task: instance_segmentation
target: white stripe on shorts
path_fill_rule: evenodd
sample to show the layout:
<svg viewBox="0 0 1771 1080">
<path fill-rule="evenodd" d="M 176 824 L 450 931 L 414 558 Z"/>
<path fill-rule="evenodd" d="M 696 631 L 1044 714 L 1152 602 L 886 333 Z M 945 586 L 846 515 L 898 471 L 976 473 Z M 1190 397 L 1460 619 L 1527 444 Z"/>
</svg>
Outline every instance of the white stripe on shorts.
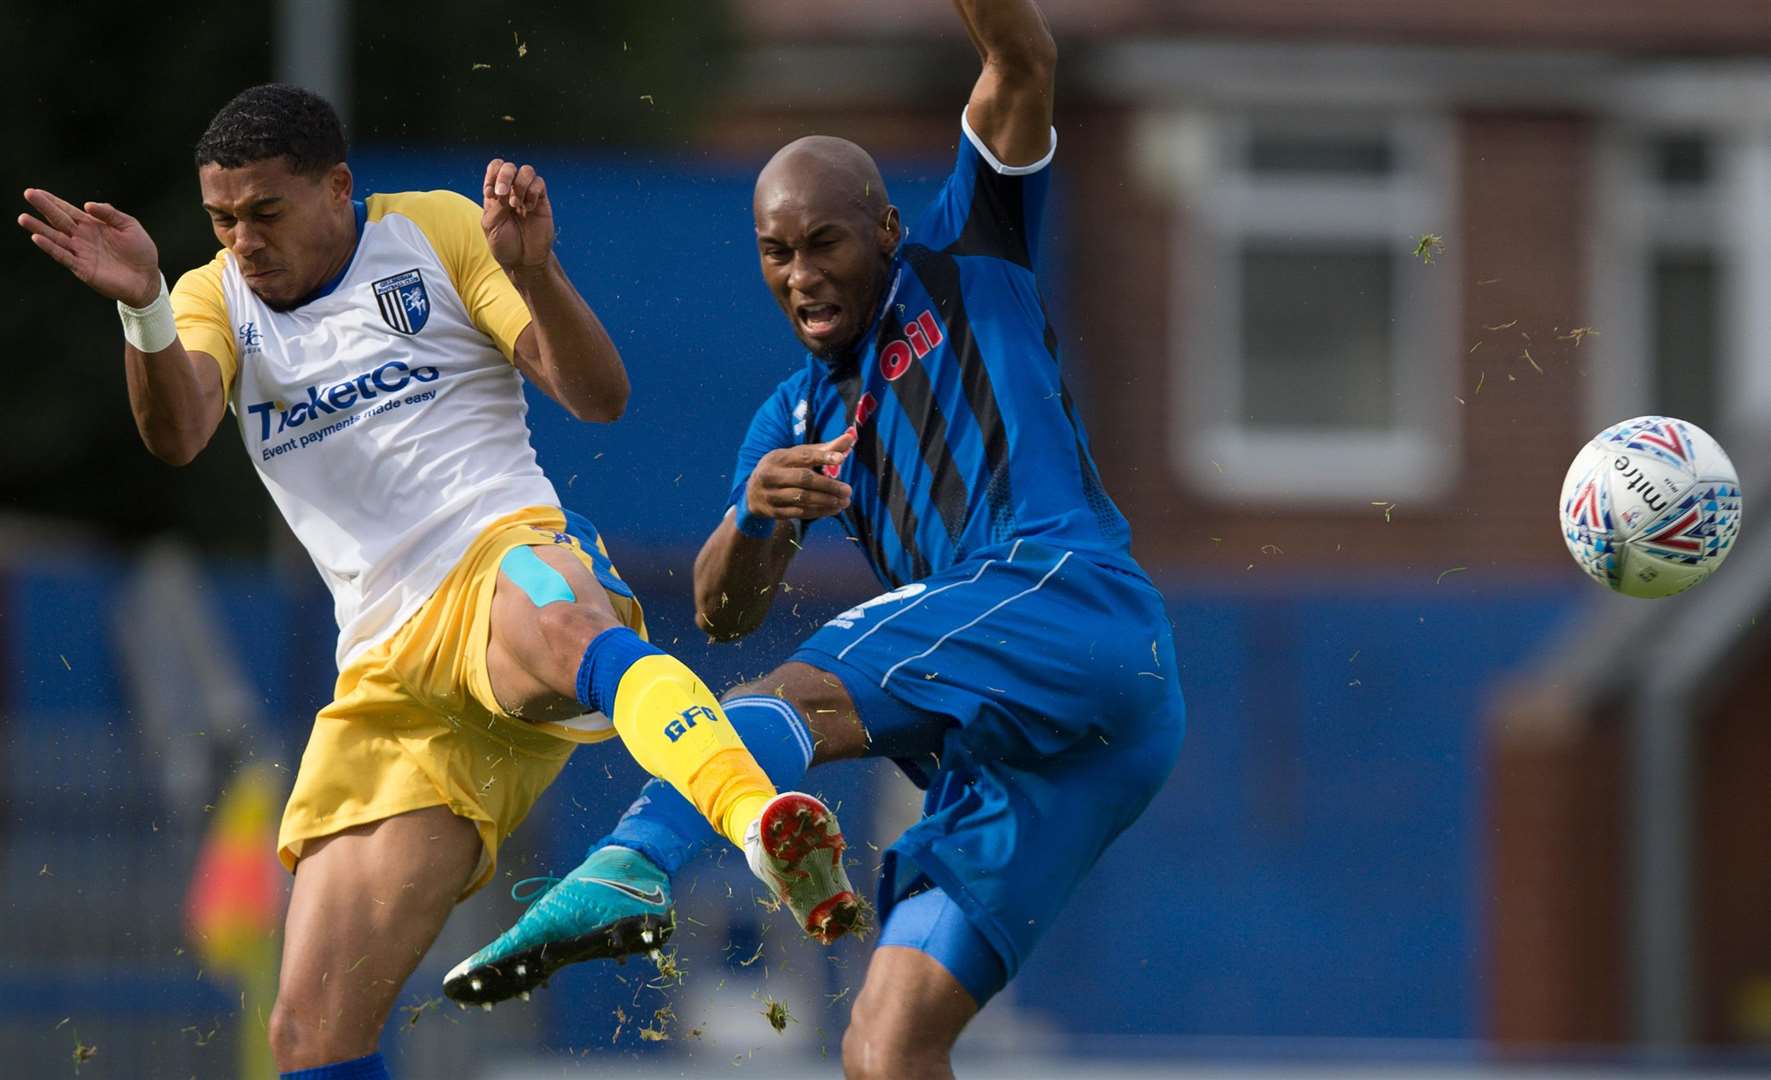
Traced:
<svg viewBox="0 0 1771 1080">
<path fill-rule="evenodd" d="M 962 585 L 975 583 L 996 560 L 986 560 L 972 578 L 948 584 L 936 589 L 927 591 L 876 623 L 865 632 L 842 649 L 837 655 L 838 660 L 845 658 L 847 653 L 888 622 L 915 607 L 925 600 L 937 594 Z M 1005 561 L 1011 563 L 1022 541 L 1017 538 Z"/>
<path fill-rule="evenodd" d="M 1039 590 L 1064 564 L 1074 552 L 1066 551 L 1058 561 L 1035 585 L 1004 599 L 966 623 L 945 634 L 926 650 L 921 653 L 906 658 L 893 665 L 885 674 L 880 683 L 882 689 L 897 670 L 909 662 L 928 657 L 950 638 L 956 634 L 972 627 L 994 612 L 1017 599 Z"/>
</svg>

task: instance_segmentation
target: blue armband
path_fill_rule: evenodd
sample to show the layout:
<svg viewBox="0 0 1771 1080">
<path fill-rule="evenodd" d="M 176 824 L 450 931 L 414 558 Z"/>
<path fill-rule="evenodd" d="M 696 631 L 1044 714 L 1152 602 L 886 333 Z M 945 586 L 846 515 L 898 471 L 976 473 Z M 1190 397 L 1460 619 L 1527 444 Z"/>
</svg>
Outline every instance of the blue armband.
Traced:
<svg viewBox="0 0 1771 1080">
<path fill-rule="evenodd" d="M 775 519 L 762 515 L 753 513 L 749 510 L 747 498 L 742 497 L 735 507 L 736 511 L 734 521 L 737 531 L 744 536 L 760 540 L 767 539 L 774 533 Z"/>
</svg>

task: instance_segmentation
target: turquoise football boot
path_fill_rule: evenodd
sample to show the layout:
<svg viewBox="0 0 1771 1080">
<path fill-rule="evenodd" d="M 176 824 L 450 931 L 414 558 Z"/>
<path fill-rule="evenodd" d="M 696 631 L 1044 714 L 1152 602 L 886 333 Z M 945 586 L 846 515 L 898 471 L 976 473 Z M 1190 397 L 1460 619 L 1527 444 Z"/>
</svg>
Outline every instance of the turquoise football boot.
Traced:
<svg viewBox="0 0 1771 1080">
<path fill-rule="evenodd" d="M 540 883 L 544 888 L 513 927 L 451 970 L 443 980 L 444 993 L 455 1002 L 485 1006 L 519 995 L 526 999 L 529 991 L 566 965 L 592 959 L 618 959 L 632 954 L 656 953 L 674 929 L 670 883 L 663 871 L 637 851 L 610 845 L 591 854 L 581 865 L 562 879 L 530 878 L 512 887 L 513 899 L 526 899 L 518 891 Z"/>
</svg>

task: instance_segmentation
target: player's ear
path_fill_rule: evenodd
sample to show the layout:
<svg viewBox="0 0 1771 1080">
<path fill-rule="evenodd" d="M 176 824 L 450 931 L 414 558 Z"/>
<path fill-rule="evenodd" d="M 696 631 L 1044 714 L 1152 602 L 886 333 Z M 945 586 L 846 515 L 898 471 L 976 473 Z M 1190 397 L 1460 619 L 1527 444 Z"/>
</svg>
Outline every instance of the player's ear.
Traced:
<svg viewBox="0 0 1771 1080">
<path fill-rule="evenodd" d="M 903 230 L 898 209 L 892 205 L 888 205 L 884 214 L 877 227 L 879 247 L 887 259 L 893 257 L 903 237 Z"/>
<path fill-rule="evenodd" d="M 328 193 L 336 202 L 350 202 L 354 186 L 354 177 L 348 165 L 342 161 L 335 164 L 328 169 L 325 180 Z"/>
</svg>

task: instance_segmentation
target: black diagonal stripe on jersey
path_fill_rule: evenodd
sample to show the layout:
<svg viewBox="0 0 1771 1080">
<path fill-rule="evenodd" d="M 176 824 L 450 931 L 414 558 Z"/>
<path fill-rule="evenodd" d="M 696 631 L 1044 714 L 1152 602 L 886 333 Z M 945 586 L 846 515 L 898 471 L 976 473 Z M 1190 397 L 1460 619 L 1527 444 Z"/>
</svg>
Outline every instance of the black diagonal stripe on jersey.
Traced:
<svg viewBox="0 0 1771 1080">
<path fill-rule="evenodd" d="M 908 501 L 903 483 L 877 435 L 878 422 L 860 425 L 852 454 L 857 467 L 867 467 L 873 472 L 880 499 L 885 505 L 893 527 L 911 563 L 911 581 L 925 577 L 930 573 L 928 561 L 917 544 L 917 518 Z M 891 569 L 892 564 L 885 557 L 881 528 L 871 526 L 864 538 L 876 568 L 894 587 L 903 583 Z"/>
<path fill-rule="evenodd" d="M 986 493 L 995 533 L 1012 525 L 1013 499 L 1009 481 L 1006 428 L 990 380 L 989 373 L 975 339 L 963 301 L 957 262 L 951 254 L 933 251 L 919 245 L 908 246 L 906 256 L 935 305 L 960 371 L 964 392 L 985 449 L 985 463 L 989 480 Z"/>
<path fill-rule="evenodd" d="M 1092 462 L 1083 442 L 1081 426 L 1076 419 L 1073 402 L 1065 382 L 1060 375 L 1059 380 L 1060 399 L 1067 421 L 1072 429 L 1078 461 L 1079 473 L 1086 485 L 1093 470 Z M 1059 365 L 1057 333 L 1048 321 L 1044 331 L 1044 343 L 1055 366 Z M 1099 485 L 1099 477 L 1094 475 L 1095 484 Z"/>
<path fill-rule="evenodd" d="M 916 541 L 918 525 L 916 515 L 909 506 L 903 482 L 877 436 L 878 424 L 867 424 L 858 436 L 855 450 L 861 461 L 870 461 L 900 543 L 910 557 L 912 581 L 922 579 L 930 574 L 930 564 Z M 903 583 L 891 570 L 889 565 L 882 558 L 880 564 L 894 588 Z"/>
<path fill-rule="evenodd" d="M 1104 491 L 1104 487 L 1084 442 L 1081 425 L 1076 417 L 1074 403 L 1065 383 L 1060 379 L 1060 398 L 1066 418 L 1072 428 L 1080 475 L 1086 485 L 1091 484 L 1097 490 Z"/>
<path fill-rule="evenodd" d="M 981 255 L 1001 258 L 1031 269 L 1031 259 L 1027 235 L 1024 196 L 1025 177 L 1000 175 L 986 163 L 980 162 L 976 170 L 972 200 L 959 236 L 944 252 L 955 255 Z"/>
<path fill-rule="evenodd" d="M 1079 473 L 1084 489 L 1084 495 L 1104 535 L 1112 535 L 1122 528 L 1117 508 L 1113 505 L 1085 443 L 1082 426 L 1077 418 L 1074 403 L 1066 384 L 1060 375 L 1059 382 L 1060 399 L 1067 421 L 1072 428 Z M 1045 344 L 1055 364 L 1057 360 L 1057 334 L 1048 322 L 1045 331 Z"/>
<path fill-rule="evenodd" d="M 861 543 L 864 553 L 881 579 L 891 581 L 894 587 L 900 583 L 892 573 L 885 557 L 879 530 L 860 512 L 858 503 L 852 503 L 846 514 L 856 539 Z M 833 377 L 832 383 L 844 405 L 844 415 L 853 423 L 859 398 L 861 381 L 856 365 L 848 364 L 840 376 Z M 856 445 L 851 448 L 851 482 L 856 479 L 854 471 L 864 459 L 861 455 L 861 439 L 858 431 Z M 883 484 L 876 471 L 875 480 L 884 492 Z M 808 437 L 812 428 L 808 422 Z"/>
<path fill-rule="evenodd" d="M 846 537 L 860 546 L 864 557 L 881 581 L 892 580 L 892 576 L 879 557 L 877 544 L 872 537 L 869 523 L 864 520 L 853 505 L 836 516 L 836 520 L 846 531 Z"/>
<path fill-rule="evenodd" d="M 891 386 L 894 396 L 917 432 L 920 454 L 930 473 L 933 500 L 949 538 L 956 547 L 965 527 L 969 497 L 964 480 L 959 474 L 948 438 L 948 424 L 935 399 L 932 385 L 924 364 L 913 362 Z M 903 337 L 904 323 L 894 309 L 883 321 L 879 341 L 889 341 Z"/>
</svg>

